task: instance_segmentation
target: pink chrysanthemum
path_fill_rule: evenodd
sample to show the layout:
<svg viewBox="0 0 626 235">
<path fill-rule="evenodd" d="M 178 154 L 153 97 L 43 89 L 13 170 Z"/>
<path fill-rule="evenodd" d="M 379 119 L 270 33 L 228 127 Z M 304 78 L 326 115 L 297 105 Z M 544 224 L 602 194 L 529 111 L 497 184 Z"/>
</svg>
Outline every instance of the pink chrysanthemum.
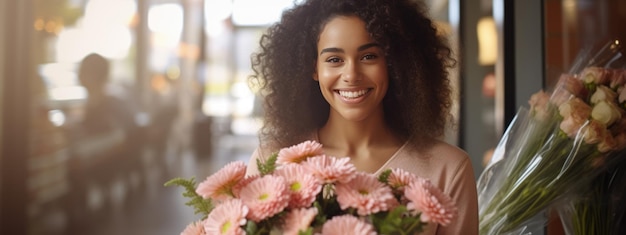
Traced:
<svg viewBox="0 0 626 235">
<path fill-rule="evenodd" d="M 180 235 L 205 235 L 204 224 L 202 221 L 197 221 L 190 224 L 182 231 Z"/>
<path fill-rule="evenodd" d="M 313 220 L 318 213 L 317 208 L 313 207 L 309 208 L 304 208 L 294 209 L 289 212 L 286 216 L 284 222 L 283 230 L 283 234 L 288 235 L 298 235 L 300 231 L 306 231 L 310 226 Z"/>
<path fill-rule="evenodd" d="M 388 184 L 393 188 L 397 189 L 402 190 L 417 178 L 415 175 L 409 172 L 399 168 L 396 168 L 391 171 L 391 173 L 388 178 Z"/>
<path fill-rule="evenodd" d="M 342 215 L 340 216 L 336 216 L 331 219 L 324 224 L 322 228 L 322 235 L 336 235 L 340 234 L 363 235 L 376 235 L 375 229 L 372 225 L 366 222 L 362 221 L 355 217 L 351 215 Z"/>
<path fill-rule="evenodd" d="M 220 235 L 224 234 L 235 235 L 242 235 L 246 233 L 241 227 L 247 223 L 245 218 L 249 211 L 249 209 L 238 199 L 231 199 L 221 203 L 214 208 L 208 216 L 204 223 L 204 228 L 207 235 Z"/>
<path fill-rule="evenodd" d="M 290 197 L 289 207 L 292 208 L 309 207 L 315 200 L 317 195 L 321 190 L 321 184 L 313 175 L 309 174 L 303 166 L 296 164 L 288 164 L 276 170 L 274 174 L 278 176 L 282 176 L 286 181 L 286 183 L 291 194 Z"/>
<path fill-rule="evenodd" d="M 315 156 L 323 154 L 322 145 L 317 142 L 309 140 L 293 146 L 281 149 L 278 154 L 276 163 L 279 164 L 295 163 L 299 163 L 303 161 L 309 157 Z"/>
<path fill-rule="evenodd" d="M 378 181 L 374 175 L 361 172 L 358 172 L 352 180 L 346 183 L 337 184 L 335 191 L 337 195 L 337 201 L 342 209 L 353 208 L 357 209 L 357 213 L 363 216 L 387 210 L 395 205 L 395 200 L 390 187 Z"/>
<path fill-rule="evenodd" d="M 406 188 L 405 195 L 411 202 L 407 205 L 407 209 L 417 212 L 422 212 L 420 217 L 423 222 L 432 222 L 440 224 L 444 226 L 449 224 L 457 215 L 457 209 L 450 197 L 446 195 L 432 184 L 431 184 L 430 180 L 422 178 L 418 178 Z"/>
<path fill-rule="evenodd" d="M 248 218 L 256 222 L 258 222 L 264 219 L 272 216 L 280 212 L 288 206 L 290 193 L 283 177 L 270 175 L 266 175 L 249 183 L 248 185 L 241 189 L 240 195 L 243 202 L 250 209 L 250 213 L 248 214 Z"/>
<path fill-rule="evenodd" d="M 236 161 L 230 163 L 226 165 L 218 171 L 210 176 L 204 181 L 198 185 L 195 192 L 204 198 L 210 198 L 214 200 L 221 201 L 233 198 L 234 196 L 232 189 L 239 181 L 245 177 L 246 170 L 247 166 L 243 161 Z"/>
<path fill-rule="evenodd" d="M 241 189 L 248 185 L 251 182 L 255 180 L 260 178 L 261 176 L 257 174 L 254 175 L 246 176 L 244 179 L 240 180 L 237 184 L 233 186 L 232 190 L 233 194 L 236 198 L 240 198 L 241 193 Z"/>
<path fill-rule="evenodd" d="M 318 179 L 322 182 L 327 183 L 333 183 L 338 181 L 344 183 L 349 181 L 353 178 L 356 171 L 356 167 L 351 163 L 349 158 L 338 158 L 330 156 L 324 155 L 319 156 L 311 157 L 304 161 L 302 165 Z"/>
</svg>

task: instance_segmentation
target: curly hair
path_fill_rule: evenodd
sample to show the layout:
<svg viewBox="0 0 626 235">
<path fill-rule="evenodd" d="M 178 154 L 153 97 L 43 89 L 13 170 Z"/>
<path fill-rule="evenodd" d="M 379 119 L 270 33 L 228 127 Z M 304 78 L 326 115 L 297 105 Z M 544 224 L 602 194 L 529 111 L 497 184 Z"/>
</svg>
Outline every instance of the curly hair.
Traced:
<svg viewBox="0 0 626 235">
<path fill-rule="evenodd" d="M 417 147 L 442 136 L 446 125 L 450 119 L 451 93 L 447 69 L 456 64 L 446 39 L 438 34 L 424 4 L 409 0 L 307 0 L 284 12 L 280 21 L 269 28 L 260 40 L 260 51 L 251 56 L 254 74 L 250 76 L 251 85 L 258 86 L 265 97 L 264 107 L 265 111 L 264 124 L 259 133 L 262 142 L 267 141 L 274 147 L 290 146 L 304 140 L 324 125 L 328 118 L 330 107 L 322 95 L 318 83 L 312 79 L 314 73 L 317 56 L 317 44 L 320 34 L 326 23 L 337 16 L 357 16 L 365 22 L 367 30 L 372 38 L 384 48 L 388 68 L 389 88 L 383 101 L 386 124 L 401 138 L 412 141 Z"/>
</svg>

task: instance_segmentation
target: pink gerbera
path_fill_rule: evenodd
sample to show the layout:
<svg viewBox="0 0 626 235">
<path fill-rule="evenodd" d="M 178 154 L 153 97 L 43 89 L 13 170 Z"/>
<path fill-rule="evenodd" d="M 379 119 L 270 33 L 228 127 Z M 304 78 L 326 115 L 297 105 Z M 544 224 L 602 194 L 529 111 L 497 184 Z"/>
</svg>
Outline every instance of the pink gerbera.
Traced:
<svg viewBox="0 0 626 235">
<path fill-rule="evenodd" d="M 245 177 L 246 169 L 246 164 L 242 161 L 236 161 L 228 164 L 215 173 L 210 176 L 204 181 L 197 186 L 196 192 L 204 198 L 210 198 L 214 200 L 221 201 L 233 198 L 234 196 L 232 189 L 239 181 Z"/>
<path fill-rule="evenodd" d="M 323 225 L 322 230 L 322 235 L 335 235 L 340 234 L 363 235 L 376 235 L 375 228 L 370 224 L 360 220 L 352 215 L 343 215 L 339 216 L 336 216 L 329 220 Z"/>
<path fill-rule="evenodd" d="M 317 195 L 321 190 L 322 187 L 320 182 L 312 175 L 307 173 L 303 166 L 296 164 L 288 164 L 276 170 L 275 175 L 283 177 L 286 181 L 286 183 L 291 194 L 290 198 L 289 207 L 292 208 L 309 207 L 315 200 Z"/>
<path fill-rule="evenodd" d="M 232 190 L 233 194 L 236 198 L 240 198 L 241 193 L 241 189 L 248 185 L 251 182 L 255 180 L 260 178 L 261 176 L 257 174 L 254 175 L 246 176 L 244 179 L 240 180 L 237 184 L 233 186 Z"/>
<path fill-rule="evenodd" d="M 283 230 L 283 234 L 288 235 L 298 235 L 300 231 L 306 231 L 310 226 L 313 220 L 318 213 L 317 208 L 313 207 L 309 208 L 304 208 L 294 209 L 289 212 L 286 216 L 284 222 Z"/>
<path fill-rule="evenodd" d="M 223 202 L 214 208 L 208 216 L 204 223 L 204 228 L 207 235 L 219 235 L 223 234 L 236 235 L 242 235 L 246 233 L 241 227 L 247 223 L 245 218 L 249 211 L 247 207 L 238 199 L 232 199 Z"/>
<path fill-rule="evenodd" d="M 342 209 L 353 208 L 357 209 L 357 214 L 364 216 L 382 211 L 386 211 L 397 204 L 393 195 L 390 187 L 378 181 L 374 175 L 361 172 L 358 172 L 352 180 L 346 183 L 336 185 L 337 200 L 341 208 Z"/>
<path fill-rule="evenodd" d="M 431 184 L 430 180 L 422 178 L 418 178 L 406 188 L 405 195 L 411 202 L 407 205 L 407 209 L 417 212 L 422 212 L 420 217 L 423 222 L 431 222 L 438 223 L 444 226 L 449 224 L 457 215 L 457 209 L 452 199 L 437 188 Z"/>
<path fill-rule="evenodd" d="M 338 158 L 330 156 L 324 155 L 319 156 L 311 157 L 306 160 L 302 165 L 316 177 L 319 181 L 326 183 L 333 183 L 338 181 L 344 183 L 349 181 L 353 178 L 356 171 L 356 167 L 350 162 L 350 158 Z"/>
<path fill-rule="evenodd" d="M 276 163 L 279 164 L 295 163 L 299 163 L 306 159 L 306 158 L 323 154 L 322 145 L 317 142 L 309 140 L 293 146 L 281 149 L 278 154 Z"/>
<path fill-rule="evenodd" d="M 388 178 L 388 184 L 393 188 L 397 189 L 402 190 L 417 178 L 414 174 L 411 173 L 399 168 L 396 168 L 391 171 L 391 173 Z"/>
<path fill-rule="evenodd" d="M 204 229 L 204 225 L 202 221 L 197 221 L 190 224 L 182 231 L 180 235 L 202 235 L 206 234 Z"/>
<path fill-rule="evenodd" d="M 280 212 L 288 206 L 290 193 L 283 177 L 270 175 L 266 175 L 249 183 L 248 185 L 241 189 L 240 195 L 243 202 L 250 209 L 250 213 L 248 214 L 248 218 L 256 222 L 258 222 L 264 219 L 272 216 Z"/>
</svg>

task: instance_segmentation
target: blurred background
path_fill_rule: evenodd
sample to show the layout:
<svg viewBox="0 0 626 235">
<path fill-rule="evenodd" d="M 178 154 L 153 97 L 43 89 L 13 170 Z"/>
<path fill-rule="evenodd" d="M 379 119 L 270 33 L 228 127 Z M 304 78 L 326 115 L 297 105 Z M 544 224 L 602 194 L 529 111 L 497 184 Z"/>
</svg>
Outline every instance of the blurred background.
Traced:
<svg viewBox="0 0 626 235">
<path fill-rule="evenodd" d="M 162 186 L 166 181 L 175 177 L 203 179 L 230 161 L 241 160 L 246 161 L 258 143 L 256 134 L 262 117 L 262 100 L 245 80 L 251 73 L 249 55 L 257 50 L 259 37 L 267 27 L 278 20 L 282 11 L 301 1 L 283 0 L 0 0 L 0 149 L 0 234 L 143 234 L 158 235 L 179 234 L 187 224 L 199 218 L 185 203 L 181 188 Z M 579 49 L 600 39 L 623 37 L 626 32 L 616 25 L 626 19 L 626 3 L 618 0 L 539 0 L 517 1 L 493 0 L 426 0 L 440 33 L 448 37 L 459 63 L 450 73 L 455 93 L 452 114 L 457 121 L 446 133 L 446 141 L 464 149 L 470 154 L 477 178 L 498 140 L 520 106 L 525 105 L 530 94 L 554 84 L 559 74 L 571 66 Z"/>
</svg>

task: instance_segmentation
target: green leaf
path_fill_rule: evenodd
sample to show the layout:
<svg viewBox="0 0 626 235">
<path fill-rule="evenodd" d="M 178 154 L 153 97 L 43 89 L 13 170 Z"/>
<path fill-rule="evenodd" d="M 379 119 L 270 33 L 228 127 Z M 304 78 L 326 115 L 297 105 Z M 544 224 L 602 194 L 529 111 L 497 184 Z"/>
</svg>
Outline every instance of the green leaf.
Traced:
<svg viewBox="0 0 626 235">
<path fill-rule="evenodd" d="M 320 201 L 315 201 L 313 205 L 317 209 L 319 213 L 316 215 L 314 220 L 312 224 L 314 226 L 319 225 L 323 225 L 327 220 L 327 219 L 324 213 L 321 213 L 324 211 L 323 208 L 319 202 Z"/>
<path fill-rule="evenodd" d="M 258 231 L 258 227 L 256 223 L 250 220 L 248 220 L 245 227 L 246 234 L 256 234 Z"/>
<path fill-rule="evenodd" d="M 264 162 L 257 158 L 257 167 L 261 175 L 265 175 L 270 174 L 276 169 L 276 162 L 278 154 L 277 152 L 273 154 Z"/>
<path fill-rule="evenodd" d="M 415 234 L 422 231 L 422 228 L 424 224 L 420 219 L 420 215 L 410 215 L 410 214 L 405 206 L 399 206 L 390 211 L 377 213 L 371 216 L 370 218 L 375 227 L 379 229 L 379 234 Z"/>
<path fill-rule="evenodd" d="M 311 228 L 309 228 L 305 231 L 300 230 L 298 233 L 298 235 L 313 235 L 313 228 L 309 227 Z"/>
<path fill-rule="evenodd" d="M 163 185 L 167 187 L 172 186 L 181 186 L 186 190 L 181 194 L 185 197 L 189 198 L 189 201 L 184 204 L 190 206 L 194 208 L 194 213 L 203 215 L 203 219 L 206 218 L 213 208 L 213 202 L 209 199 L 205 199 L 201 196 L 197 194 L 195 190 L 196 186 L 195 178 L 186 179 L 177 177 L 168 181 Z"/>
<path fill-rule="evenodd" d="M 391 169 L 387 169 L 381 173 L 378 178 L 379 182 L 381 182 L 385 184 L 388 184 L 388 179 L 390 175 L 392 172 L 392 170 Z"/>
</svg>

